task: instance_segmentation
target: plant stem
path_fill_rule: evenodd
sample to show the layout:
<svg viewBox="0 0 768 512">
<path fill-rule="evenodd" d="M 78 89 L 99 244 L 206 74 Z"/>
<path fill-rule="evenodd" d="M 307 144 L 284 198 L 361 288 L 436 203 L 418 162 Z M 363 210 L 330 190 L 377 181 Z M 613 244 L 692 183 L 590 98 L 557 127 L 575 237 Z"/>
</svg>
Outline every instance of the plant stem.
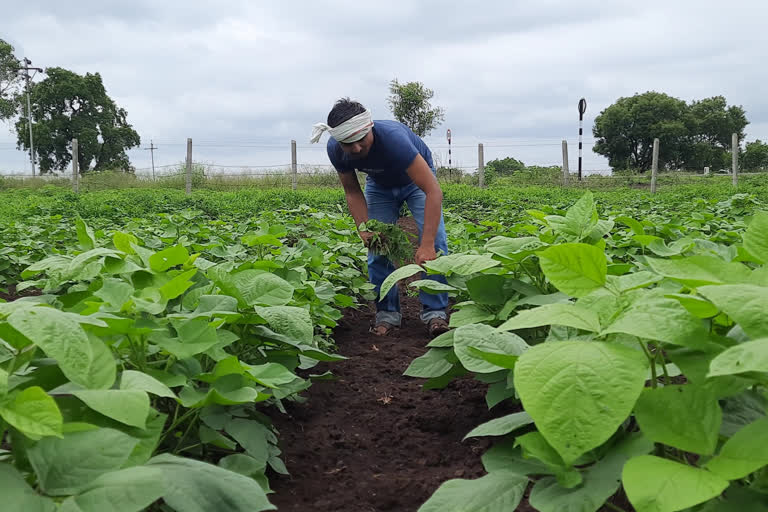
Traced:
<svg viewBox="0 0 768 512">
<path fill-rule="evenodd" d="M 626 512 L 625 510 L 609 502 L 606 502 L 605 505 L 608 508 L 617 512 Z"/>
<path fill-rule="evenodd" d="M 196 422 L 196 418 L 193 418 L 180 438 L 175 448 L 172 453 L 176 454 L 177 453 L 178 453 L 181 446 L 183 442 Z M 197 411 L 193 412 L 197 413 Z"/>
<path fill-rule="evenodd" d="M 656 358 L 656 354 L 652 355 L 646 346 L 642 341 L 638 341 L 642 349 L 649 361 L 651 366 L 652 380 L 651 385 L 652 389 L 657 387 L 657 381 Z"/>
</svg>

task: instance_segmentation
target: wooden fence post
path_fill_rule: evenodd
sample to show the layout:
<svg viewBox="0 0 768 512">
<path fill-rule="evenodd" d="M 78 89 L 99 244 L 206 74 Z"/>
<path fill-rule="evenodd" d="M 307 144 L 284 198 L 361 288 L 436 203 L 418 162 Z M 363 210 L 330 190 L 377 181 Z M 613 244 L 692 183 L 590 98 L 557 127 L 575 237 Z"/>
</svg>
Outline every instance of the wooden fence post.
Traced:
<svg viewBox="0 0 768 512">
<path fill-rule="evenodd" d="M 655 195 L 656 189 L 656 183 L 658 171 L 659 147 L 659 139 L 655 138 L 653 143 L 652 164 L 651 187 L 651 193 Z"/>
<path fill-rule="evenodd" d="M 73 191 L 76 195 L 79 193 L 79 158 L 78 141 L 76 138 L 72 140 L 72 183 Z"/>
<path fill-rule="evenodd" d="M 481 142 L 478 146 L 478 183 L 480 188 L 484 188 L 485 184 L 484 173 L 484 152 L 483 145 Z"/>
<path fill-rule="evenodd" d="M 295 190 L 297 189 L 297 149 L 295 140 L 291 140 L 291 161 L 292 183 L 292 189 Z"/>
<path fill-rule="evenodd" d="M 186 195 L 191 195 L 192 179 L 192 139 L 188 137 L 187 142 L 186 169 L 185 184 Z"/>
<path fill-rule="evenodd" d="M 562 172 L 563 186 L 566 187 L 568 186 L 569 178 L 569 172 L 568 149 L 568 145 L 566 140 L 562 140 L 562 153 L 563 161 Z"/>
</svg>

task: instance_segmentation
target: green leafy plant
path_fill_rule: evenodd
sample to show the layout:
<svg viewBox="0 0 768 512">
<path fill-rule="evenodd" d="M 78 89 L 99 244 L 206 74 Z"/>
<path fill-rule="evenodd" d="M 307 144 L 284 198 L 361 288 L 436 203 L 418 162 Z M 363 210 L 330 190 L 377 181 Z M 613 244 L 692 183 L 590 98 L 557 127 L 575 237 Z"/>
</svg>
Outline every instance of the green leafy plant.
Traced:
<svg viewBox="0 0 768 512">
<path fill-rule="evenodd" d="M 425 388 L 439 388 L 466 372 L 489 384 L 488 407 L 508 399 L 519 403 L 523 411 L 493 420 L 468 434 L 507 437 L 482 458 L 489 475 L 477 480 L 452 480 L 445 483 L 420 510 L 444 510 L 448 503 L 461 503 L 460 510 L 514 510 L 532 481 L 529 503 L 542 512 L 569 510 L 596 511 L 621 488 L 637 511 L 732 510 L 734 506 L 764 507 L 768 499 L 764 485 L 768 462 L 764 444 L 768 375 L 762 352 L 767 332 L 761 314 L 768 302 L 768 274 L 764 266 L 768 259 L 768 213 L 758 211 L 746 221 L 703 213 L 668 225 L 636 221 L 626 216 L 600 220 L 591 193 L 586 194 L 562 215 L 529 211 L 540 227 L 536 237 L 493 237 L 479 254 L 453 254 L 420 266 L 410 265 L 382 287 L 382 293 L 402 277 L 421 271 L 446 274 L 453 295 L 463 298 L 450 322 L 454 329 L 430 342 L 428 353 L 413 361 L 405 375 L 428 379 Z M 729 235 L 733 225 L 749 225 L 741 237 Z M 412 286 L 437 293 L 428 283 L 416 282 Z M 682 234 L 687 231 L 708 233 L 709 239 Z M 712 229 L 712 224 L 728 225 L 725 230 Z"/>
<path fill-rule="evenodd" d="M 377 254 L 385 256 L 397 265 L 400 265 L 413 257 L 414 249 L 414 240 L 418 237 L 403 230 L 395 224 L 386 223 L 373 219 L 371 219 L 359 226 L 359 231 L 367 231 L 373 234 L 368 246 L 371 251 Z"/>
</svg>

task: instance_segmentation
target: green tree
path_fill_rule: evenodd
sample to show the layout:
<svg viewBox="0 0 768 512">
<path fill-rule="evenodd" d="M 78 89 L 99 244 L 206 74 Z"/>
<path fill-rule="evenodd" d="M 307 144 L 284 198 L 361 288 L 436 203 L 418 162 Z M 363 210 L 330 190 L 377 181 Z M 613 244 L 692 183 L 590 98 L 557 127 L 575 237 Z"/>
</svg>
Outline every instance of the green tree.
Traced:
<svg viewBox="0 0 768 512">
<path fill-rule="evenodd" d="M 723 96 L 717 96 L 698 101 L 694 101 L 689 105 L 686 121 L 689 132 L 688 140 L 684 147 L 679 166 L 691 169 L 702 169 L 707 166 L 714 169 L 729 168 L 732 134 L 737 133 L 741 141 L 745 135 L 744 130 L 748 123 L 745 112 L 742 107 L 734 106 L 728 106 L 726 100 Z"/>
<path fill-rule="evenodd" d="M 728 106 L 724 96 L 717 96 L 689 103 L 658 92 L 647 92 L 629 97 L 621 98 L 601 112 L 596 118 L 592 134 L 598 139 L 593 149 L 596 153 L 606 156 L 613 168 L 645 171 L 651 167 L 653 139 L 660 138 L 659 166 L 663 168 L 677 168 L 702 169 L 706 166 L 716 169 L 730 166 L 728 162 L 732 133 L 738 133 L 741 140 L 744 136 L 744 129 L 748 123 L 745 112 L 741 106 Z"/>
<path fill-rule="evenodd" d="M 741 166 L 744 170 L 768 170 L 768 143 L 764 143 L 759 139 L 753 142 L 747 143 L 744 151 L 742 155 Z"/>
<path fill-rule="evenodd" d="M 390 82 L 390 95 L 387 100 L 395 119 L 406 125 L 418 135 L 423 136 L 427 135 L 444 120 L 444 110 L 439 107 L 432 107 L 430 101 L 434 95 L 433 91 L 427 88 L 420 82 L 409 82 L 401 85 L 396 78 Z"/>
<path fill-rule="evenodd" d="M 126 150 L 140 144 L 140 136 L 127 121 L 127 112 L 121 108 L 108 96 L 99 73 L 80 75 L 62 68 L 48 68 L 46 78 L 32 87 L 31 94 L 34 144 L 42 172 L 65 169 L 71 162 L 71 140 L 77 137 L 79 146 L 79 167 L 82 172 L 110 169 L 132 170 Z M 19 147 L 29 148 L 29 137 L 26 119 L 22 118 L 16 123 L 17 138 Z"/>
<path fill-rule="evenodd" d="M 653 141 L 657 136 L 660 140 L 660 166 L 679 160 L 684 137 L 689 133 L 684 121 L 687 107 L 685 102 L 662 93 L 648 92 L 630 97 L 623 97 L 605 109 L 596 118 L 592 134 L 598 139 L 592 150 L 608 158 L 610 166 L 617 169 L 629 169 L 646 170 L 651 168 Z"/>
<path fill-rule="evenodd" d="M 490 161 L 485 164 L 486 169 L 492 168 L 499 176 L 508 176 L 518 171 L 524 170 L 526 167 L 523 162 L 511 157 L 507 157 L 502 159 L 495 159 Z"/>
<path fill-rule="evenodd" d="M 20 62 L 15 56 L 13 46 L 0 38 L 0 121 L 14 117 L 17 111 L 17 104 L 16 95 L 21 84 L 21 79 L 19 75 Z"/>
</svg>

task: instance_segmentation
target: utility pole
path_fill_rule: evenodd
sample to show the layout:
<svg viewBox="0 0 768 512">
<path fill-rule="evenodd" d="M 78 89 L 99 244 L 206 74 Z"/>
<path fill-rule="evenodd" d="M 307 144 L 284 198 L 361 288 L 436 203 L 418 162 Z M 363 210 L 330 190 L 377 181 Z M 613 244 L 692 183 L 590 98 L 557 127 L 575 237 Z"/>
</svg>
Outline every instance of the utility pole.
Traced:
<svg viewBox="0 0 768 512">
<path fill-rule="evenodd" d="M 30 155 L 32 171 L 32 176 L 35 177 L 35 163 L 33 137 L 30 96 L 31 78 L 29 72 L 35 70 L 33 71 L 43 72 L 43 69 L 35 67 L 31 67 L 32 62 L 26 57 L 23 60 L 24 66 L 19 69 L 24 71 L 26 82 L 27 119 L 29 128 L 30 144 Z"/>
<path fill-rule="evenodd" d="M 152 172 L 153 181 L 155 180 L 155 176 L 154 155 L 154 150 L 159 148 L 153 145 L 153 143 L 152 139 L 151 139 L 149 148 L 145 148 L 143 149 L 148 150 L 151 152 Z"/>
</svg>

